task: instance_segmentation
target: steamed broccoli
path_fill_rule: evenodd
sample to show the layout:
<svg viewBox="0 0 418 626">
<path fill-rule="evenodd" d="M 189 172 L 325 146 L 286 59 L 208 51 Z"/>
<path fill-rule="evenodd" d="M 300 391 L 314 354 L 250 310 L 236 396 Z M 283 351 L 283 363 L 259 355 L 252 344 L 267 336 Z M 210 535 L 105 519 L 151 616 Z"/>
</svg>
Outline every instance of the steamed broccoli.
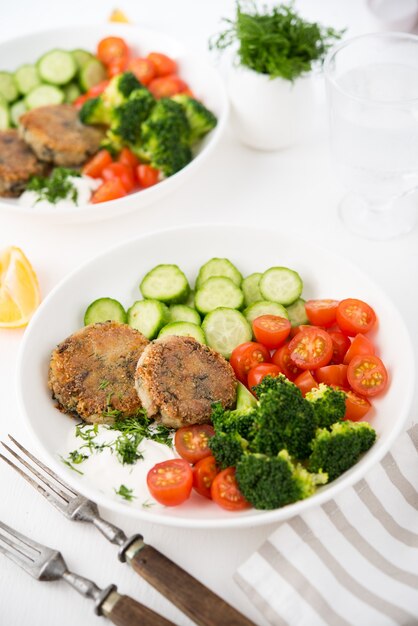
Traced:
<svg viewBox="0 0 418 626">
<path fill-rule="evenodd" d="M 217 432 L 214 436 L 210 438 L 208 444 L 210 448 L 218 466 L 222 469 L 237 465 L 248 445 L 245 439 L 236 432 Z"/>
<path fill-rule="evenodd" d="M 237 464 L 236 469 L 236 476 L 239 487 L 245 498 L 257 509 L 274 509 L 308 497 L 314 493 L 317 485 L 327 483 L 327 475 L 322 473 L 316 474 L 311 474 L 299 464 L 295 464 L 286 450 L 282 450 L 275 456 L 269 457 L 262 454 L 245 453 Z"/>
<path fill-rule="evenodd" d="M 191 144 L 200 139 L 216 126 L 217 122 L 217 119 L 214 114 L 210 111 L 199 101 L 185 94 L 177 94 L 172 97 L 173 100 L 180 104 L 183 108 L 189 123 L 191 131 L 189 140 Z"/>
<path fill-rule="evenodd" d="M 334 423 L 331 427 L 331 430 L 323 429 L 318 429 L 315 437 L 311 445 L 312 451 L 309 461 L 309 469 L 314 472 L 322 471 L 327 473 L 330 481 L 334 480 L 358 461 L 360 454 L 367 451 L 373 444 L 376 438 L 376 434 L 373 428 L 366 422 L 357 422 L 346 421 Z"/>
<path fill-rule="evenodd" d="M 346 397 L 343 391 L 330 387 L 322 383 L 318 387 L 313 389 L 305 395 L 305 399 L 311 403 L 318 428 L 329 428 L 333 423 L 341 421 L 344 417 L 346 409 L 345 401 Z"/>
<path fill-rule="evenodd" d="M 155 99 L 147 89 L 141 88 L 132 92 L 127 101 L 117 107 L 112 111 L 112 115 L 110 133 L 110 138 L 118 139 L 125 144 L 135 144 L 139 143 L 141 135 L 141 125 L 149 116 L 155 103 Z"/>
<path fill-rule="evenodd" d="M 111 109 L 105 103 L 102 97 L 98 96 L 90 99 L 85 102 L 80 110 L 79 115 L 80 121 L 85 124 L 96 125 L 108 125 L 111 121 Z"/>
<path fill-rule="evenodd" d="M 117 75 L 110 80 L 109 84 L 104 91 L 102 95 L 103 100 L 109 107 L 114 108 L 124 104 L 135 90 L 144 89 L 143 85 L 138 80 L 132 72 L 126 72 Z"/>
<path fill-rule="evenodd" d="M 310 444 L 315 435 L 316 425 L 313 408 L 310 403 L 306 401 L 298 387 L 283 375 L 276 377 L 266 377 L 255 389 L 259 399 L 256 417 L 254 421 L 255 436 L 250 444 L 251 450 L 274 457 L 282 449 L 287 449 L 292 456 L 302 459 L 308 457 L 310 452 Z"/>
<path fill-rule="evenodd" d="M 216 432 L 232 433 L 235 432 L 245 439 L 250 438 L 252 432 L 256 414 L 256 410 L 251 408 L 230 410 L 225 410 L 220 402 L 218 402 L 212 405 L 212 412 L 211 419 Z"/>
</svg>

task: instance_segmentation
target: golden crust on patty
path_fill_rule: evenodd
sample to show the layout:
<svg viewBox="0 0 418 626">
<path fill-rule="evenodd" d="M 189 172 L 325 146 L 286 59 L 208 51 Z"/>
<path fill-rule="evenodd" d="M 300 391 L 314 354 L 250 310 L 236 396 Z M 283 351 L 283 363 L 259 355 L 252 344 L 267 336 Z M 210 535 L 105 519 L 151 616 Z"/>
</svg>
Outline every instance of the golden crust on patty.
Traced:
<svg viewBox="0 0 418 626">
<path fill-rule="evenodd" d="M 0 131 L 0 196 L 14 197 L 18 196 L 23 192 L 28 181 L 31 176 L 44 174 L 45 164 L 41 163 L 33 152 L 19 136 L 17 130 L 11 129 Z"/>
<path fill-rule="evenodd" d="M 167 426 L 177 428 L 190 424 L 209 423 L 211 415 L 211 404 L 219 400 L 225 408 L 232 408 L 236 399 L 236 379 L 231 366 L 220 354 L 190 337 L 166 336 L 150 344 L 144 351 L 138 362 L 135 378 L 136 389 L 143 405 L 149 415 Z"/>
<path fill-rule="evenodd" d="M 19 120 L 19 131 L 21 136 L 30 146 L 40 160 L 52 163 L 59 166 L 75 166 L 82 165 L 89 156 L 97 152 L 104 135 L 103 129 L 85 125 L 80 122 L 77 110 L 71 104 L 62 104 L 39 107 L 31 110 L 23 114 Z"/>
<path fill-rule="evenodd" d="M 135 389 L 134 380 L 136 365 L 140 356 L 149 342 L 140 332 L 131 328 L 127 325 L 114 322 L 103 322 L 89 325 L 74 333 L 57 346 L 51 357 L 48 383 L 53 395 L 64 412 L 71 413 L 90 423 L 110 423 L 115 421 L 111 411 L 116 411 L 121 418 L 135 415 L 142 406 Z"/>
</svg>

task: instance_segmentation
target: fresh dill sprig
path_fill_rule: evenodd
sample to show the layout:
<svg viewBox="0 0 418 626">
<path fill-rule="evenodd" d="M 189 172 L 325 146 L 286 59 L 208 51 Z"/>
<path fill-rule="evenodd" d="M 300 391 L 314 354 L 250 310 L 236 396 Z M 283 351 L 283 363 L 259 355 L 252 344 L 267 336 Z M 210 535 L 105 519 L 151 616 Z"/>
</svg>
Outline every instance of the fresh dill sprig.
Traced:
<svg viewBox="0 0 418 626">
<path fill-rule="evenodd" d="M 38 196 L 37 202 L 45 200 L 55 205 L 61 199 L 70 199 L 77 205 L 78 191 L 70 179 L 73 177 L 79 177 L 82 175 L 78 171 L 57 166 L 49 177 L 36 176 L 32 176 L 27 185 L 27 190 L 36 192 Z"/>
<path fill-rule="evenodd" d="M 119 488 L 116 490 L 115 488 L 114 490 L 116 494 L 128 501 L 131 501 L 137 497 L 133 495 L 133 489 L 128 488 L 128 487 L 123 484 L 121 484 Z"/>
<path fill-rule="evenodd" d="M 81 475 L 85 474 L 80 470 L 75 467 L 74 466 L 69 460 L 60 455 L 60 459 L 62 462 L 64 464 L 71 469 Z"/>
<path fill-rule="evenodd" d="M 101 380 L 98 387 L 99 390 L 103 390 L 107 388 L 110 383 L 110 381 L 106 380 Z"/>
</svg>

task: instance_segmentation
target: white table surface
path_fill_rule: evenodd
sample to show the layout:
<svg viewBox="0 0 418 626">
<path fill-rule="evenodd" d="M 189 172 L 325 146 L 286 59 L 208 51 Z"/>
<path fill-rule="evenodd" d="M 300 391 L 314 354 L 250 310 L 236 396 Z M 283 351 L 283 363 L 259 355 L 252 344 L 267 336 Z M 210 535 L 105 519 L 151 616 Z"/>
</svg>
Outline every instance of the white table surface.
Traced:
<svg viewBox="0 0 418 626">
<path fill-rule="evenodd" d="M 350 235 L 339 220 L 336 207 L 343 192 L 332 171 L 327 140 L 325 105 L 323 100 L 318 107 L 318 130 L 304 145 L 276 153 L 256 152 L 241 146 L 229 129 L 202 170 L 191 181 L 157 204 L 119 219 L 80 226 L 61 226 L 9 216 L 0 218 L 0 249 L 13 244 L 22 247 L 37 271 L 43 295 L 47 294 L 70 270 L 116 243 L 157 228 L 204 222 L 231 222 L 267 225 L 318 243 L 351 259 L 362 268 L 382 287 L 398 306 L 410 331 L 416 355 L 418 351 L 416 320 L 418 309 L 418 229 L 401 238 L 387 242 L 372 242 Z M 148 585 L 117 561 L 115 548 L 109 544 L 91 527 L 69 523 L 8 468 L 0 466 L 0 519 L 61 550 L 72 568 L 104 586 L 113 581 L 122 592 L 130 594 L 181 626 L 188 626 L 192 623 Z M 269 526 L 233 531 L 182 530 L 142 523 L 140 528 L 132 520 L 109 513 L 108 517 L 129 533 L 139 530 L 148 542 L 161 550 L 238 608 L 260 626 L 267 624 L 232 580 L 233 571 L 258 547 L 275 527 Z M 7 559 L 0 557 L 0 626 L 55 626 L 94 625 L 100 623 L 88 601 L 80 597 L 63 583 L 40 584 L 29 577 Z M 177 0 L 125 1 L 119 4 L 134 22 L 164 31 L 184 41 L 191 48 L 206 53 L 208 36 L 218 31 L 221 16 L 233 15 L 234 0 Z M 73 23 L 105 21 L 115 5 L 113 0 L 72 0 L 68 3 L 24 0 L 0 1 L 0 39 L 51 26 Z M 3 439 L 8 431 L 30 445 L 17 408 L 14 384 L 17 355 L 24 330 L 0 331 L 0 434 Z M 348 26 L 350 35 L 375 30 L 380 27 L 367 12 L 362 0 L 300 0 L 297 5 L 306 17 L 339 27 Z M 413 408 L 407 426 L 418 416 Z M 414 407 L 418 399 L 415 391 Z"/>
</svg>

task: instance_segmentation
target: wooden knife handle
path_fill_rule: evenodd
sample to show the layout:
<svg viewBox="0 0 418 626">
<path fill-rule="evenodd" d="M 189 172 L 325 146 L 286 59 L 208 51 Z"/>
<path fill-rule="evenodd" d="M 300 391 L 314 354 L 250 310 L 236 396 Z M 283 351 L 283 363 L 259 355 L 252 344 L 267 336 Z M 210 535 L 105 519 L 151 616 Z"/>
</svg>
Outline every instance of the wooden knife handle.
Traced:
<svg viewBox="0 0 418 626">
<path fill-rule="evenodd" d="M 168 620 L 126 595 L 121 595 L 113 591 L 103 604 L 101 608 L 101 613 L 108 618 L 111 622 L 117 626 L 175 626 L 172 622 Z"/>
<path fill-rule="evenodd" d="M 252 622 L 176 564 L 152 547 L 148 545 L 144 545 L 128 559 L 131 565 L 136 572 L 195 622 L 199 626 L 255 626 Z"/>
</svg>

